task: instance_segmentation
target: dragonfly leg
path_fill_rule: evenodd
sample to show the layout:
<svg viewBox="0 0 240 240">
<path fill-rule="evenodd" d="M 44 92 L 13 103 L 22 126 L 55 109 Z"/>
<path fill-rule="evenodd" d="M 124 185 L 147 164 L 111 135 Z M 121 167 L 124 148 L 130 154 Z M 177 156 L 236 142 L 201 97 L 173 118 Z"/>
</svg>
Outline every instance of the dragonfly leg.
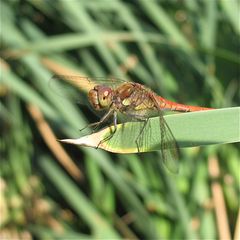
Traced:
<svg viewBox="0 0 240 240">
<path fill-rule="evenodd" d="M 143 118 L 145 119 L 141 118 L 143 119 L 139 119 L 144 122 L 144 124 L 140 131 L 140 132 L 137 137 L 135 141 L 135 142 L 137 146 L 138 152 L 140 152 L 140 148 L 139 143 L 140 138 L 146 126 L 149 119 L 150 118 Z"/>
<path fill-rule="evenodd" d="M 79 130 L 80 132 L 89 127 L 94 127 L 95 130 L 96 125 L 100 124 L 100 121 L 99 122 L 91 123 L 91 124 L 89 124 L 84 127 L 81 129 Z M 94 126 L 95 126 L 95 127 Z"/>
<path fill-rule="evenodd" d="M 99 126 L 103 123 L 108 120 L 108 119 L 112 114 L 113 110 L 109 110 L 98 122 L 91 123 L 84 127 L 85 128 L 80 129 L 80 131 L 81 131 L 89 127 L 93 127 L 92 132 L 93 134 Z"/>
<path fill-rule="evenodd" d="M 115 133 L 117 129 L 117 113 L 115 110 L 113 113 L 113 127 L 114 127 L 109 136 L 105 137 L 104 139 L 99 142 L 96 148 L 96 150 L 99 146 L 101 144 L 111 139 Z"/>
<path fill-rule="evenodd" d="M 128 111 L 131 109 L 127 109 L 129 110 L 125 112 L 122 112 L 131 117 L 132 117 L 132 118 L 142 122 L 144 122 L 144 124 L 139 133 L 135 141 L 135 142 L 137 146 L 138 152 L 140 152 L 140 150 L 139 141 L 144 129 L 145 129 L 146 126 L 149 119 L 146 115 L 142 114 L 140 114 L 135 111 L 135 113 Z"/>
</svg>

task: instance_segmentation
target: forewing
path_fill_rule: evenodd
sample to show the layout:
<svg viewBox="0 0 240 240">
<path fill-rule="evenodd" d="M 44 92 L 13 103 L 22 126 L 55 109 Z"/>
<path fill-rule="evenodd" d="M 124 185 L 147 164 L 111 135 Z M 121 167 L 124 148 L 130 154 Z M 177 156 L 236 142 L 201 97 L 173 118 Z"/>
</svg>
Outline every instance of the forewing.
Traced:
<svg viewBox="0 0 240 240">
<path fill-rule="evenodd" d="M 49 81 L 49 87 L 52 91 L 54 95 L 55 94 L 63 98 L 68 99 L 73 102 L 77 103 L 81 103 L 86 102 L 86 98 L 83 96 L 85 95 L 92 89 L 97 85 L 106 85 L 110 87 L 115 88 L 126 81 L 116 78 L 94 77 L 85 77 L 74 75 L 54 75 Z"/>
<path fill-rule="evenodd" d="M 94 77 L 85 77 L 74 75 L 76 76 L 66 75 L 54 75 L 50 80 L 50 86 L 52 89 L 56 89 L 63 88 L 69 86 L 74 87 L 81 91 L 86 92 L 88 92 L 97 85 L 107 85 L 111 87 L 116 87 L 121 84 L 125 82 L 124 80 L 116 78 Z"/>
<path fill-rule="evenodd" d="M 97 85 L 106 85 L 111 87 L 114 88 L 125 82 L 124 80 L 116 78 L 110 77 L 112 78 L 98 77 L 84 77 L 76 75 L 54 75 L 49 81 L 48 85 L 53 94 L 57 95 L 58 96 L 64 101 L 65 99 L 77 104 L 83 105 L 87 105 L 90 110 L 97 115 L 100 116 L 104 114 L 102 111 L 96 111 L 93 109 L 86 96 L 87 93 Z"/>
</svg>

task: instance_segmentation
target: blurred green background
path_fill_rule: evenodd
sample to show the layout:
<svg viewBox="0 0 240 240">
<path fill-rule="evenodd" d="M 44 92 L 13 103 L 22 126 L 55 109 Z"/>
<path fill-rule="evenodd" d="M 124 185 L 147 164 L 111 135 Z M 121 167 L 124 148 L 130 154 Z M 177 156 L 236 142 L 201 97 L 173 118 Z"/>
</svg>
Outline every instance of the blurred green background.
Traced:
<svg viewBox="0 0 240 240">
<path fill-rule="evenodd" d="M 239 105 L 239 66 L 240 2 L 236 0 L 191 0 L 173 1 L 141 0 L 137 1 L 117 0 L 61 0 L 55 1 L 33 0 L 26 1 L 14 0 L 1 0 L 1 7 L 1 63 L 1 83 L 0 87 L 1 107 L 1 164 L 0 187 L 1 191 L 0 208 L 0 239 L 7 239 L 228 239 L 232 238 L 239 239 L 240 234 L 239 195 L 240 191 L 239 162 L 239 151 L 237 144 L 219 145 L 199 148 L 181 149 L 180 173 L 175 175 L 158 165 L 161 161 L 159 152 L 125 155 L 113 154 L 100 150 L 59 144 L 55 139 L 80 137 L 80 128 L 98 119 L 89 110 L 68 99 L 61 99 L 48 87 L 52 74 L 61 74 L 103 77 L 112 76 L 145 84 L 159 94 L 171 100 L 188 104 L 219 108 Z"/>
</svg>

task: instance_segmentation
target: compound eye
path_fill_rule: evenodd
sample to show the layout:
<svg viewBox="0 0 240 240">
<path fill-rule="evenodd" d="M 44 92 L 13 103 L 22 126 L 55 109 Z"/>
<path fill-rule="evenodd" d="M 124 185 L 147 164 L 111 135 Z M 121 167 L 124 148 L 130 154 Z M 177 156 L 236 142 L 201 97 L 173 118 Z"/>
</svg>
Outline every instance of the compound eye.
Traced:
<svg viewBox="0 0 240 240">
<path fill-rule="evenodd" d="M 97 110 L 101 110 L 101 108 L 98 97 L 98 91 L 94 89 L 93 89 L 89 91 L 88 95 L 88 99 L 93 108 Z"/>
<path fill-rule="evenodd" d="M 98 97 L 100 106 L 104 108 L 109 107 L 112 101 L 112 89 L 108 87 L 104 87 L 104 86 L 98 89 Z"/>
</svg>

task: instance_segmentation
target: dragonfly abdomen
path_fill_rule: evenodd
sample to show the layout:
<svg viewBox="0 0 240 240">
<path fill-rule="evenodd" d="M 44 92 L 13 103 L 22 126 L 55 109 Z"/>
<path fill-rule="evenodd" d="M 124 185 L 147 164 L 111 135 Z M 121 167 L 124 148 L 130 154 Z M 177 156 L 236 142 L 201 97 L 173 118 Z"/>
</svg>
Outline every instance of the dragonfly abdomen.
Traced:
<svg viewBox="0 0 240 240">
<path fill-rule="evenodd" d="M 211 108 L 207 108 L 203 107 L 195 106 L 186 105 L 178 103 L 173 102 L 165 99 L 159 96 L 156 96 L 158 104 L 160 108 L 160 109 L 173 111 L 184 112 L 192 112 L 196 111 L 211 110 Z"/>
</svg>

